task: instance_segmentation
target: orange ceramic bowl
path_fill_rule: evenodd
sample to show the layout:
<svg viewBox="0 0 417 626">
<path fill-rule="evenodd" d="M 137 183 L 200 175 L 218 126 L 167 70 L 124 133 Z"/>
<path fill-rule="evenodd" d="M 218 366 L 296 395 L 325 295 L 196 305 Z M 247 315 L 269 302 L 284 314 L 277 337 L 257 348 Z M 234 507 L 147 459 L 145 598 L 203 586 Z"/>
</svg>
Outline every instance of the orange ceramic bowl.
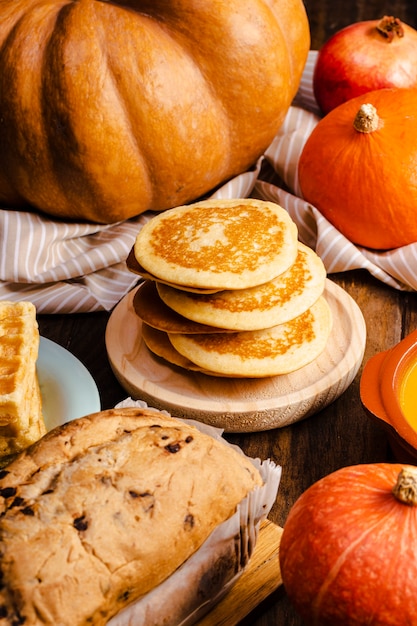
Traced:
<svg viewBox="0 0 417 626">
<path fill-rule="evenodd" d="M 375 419 L 387 432 L 392 450 L 398 461 L 408 463 L 417 464 L 417 388 L 410 379 L 413 371 L 417 371 L 417 329 L 391 349 L 377 354 L 365 364 L 360 383 L 360 391 L 361 401 L 368 415 Z M 407 413 L 404 401 L 405 394 L 409 397 L 415 398 L 415 414 L 413 427 L 413 417 L 408 404 Z"/>
</svg>

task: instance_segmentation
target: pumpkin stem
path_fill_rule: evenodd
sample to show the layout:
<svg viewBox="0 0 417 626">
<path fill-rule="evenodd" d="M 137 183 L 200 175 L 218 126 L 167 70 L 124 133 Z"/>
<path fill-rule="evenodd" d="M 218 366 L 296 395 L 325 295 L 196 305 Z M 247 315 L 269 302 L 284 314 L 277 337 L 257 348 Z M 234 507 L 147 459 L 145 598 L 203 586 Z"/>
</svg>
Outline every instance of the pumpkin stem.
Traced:
<svg viewBox="0 0 417 626">
<path fill-rule="evenodd" d="M 401 502 L 413 506 L 417 506 L 417 467 L 404 467 L 397 476 L 397 481 L 392 491 L 393 495 Z"/>
<path fill-rule="evenodd" d="M 371 104 L 362 104 L 355 118 L 353 125 L 356 131 L 364 133 L 369 133 L 373 132 L 377 130 L 379 125 L 379 117 L 376 108 Z"/>
<path fill-rule="evenodd" d="M 404 30 L 400 19 L 396 18 L 392 16 L 384 16 L 379 22 L 376 27 L 377 31 L 391 43 L 395 36 L 402 37 L 404 36 Z"/>
</svg>

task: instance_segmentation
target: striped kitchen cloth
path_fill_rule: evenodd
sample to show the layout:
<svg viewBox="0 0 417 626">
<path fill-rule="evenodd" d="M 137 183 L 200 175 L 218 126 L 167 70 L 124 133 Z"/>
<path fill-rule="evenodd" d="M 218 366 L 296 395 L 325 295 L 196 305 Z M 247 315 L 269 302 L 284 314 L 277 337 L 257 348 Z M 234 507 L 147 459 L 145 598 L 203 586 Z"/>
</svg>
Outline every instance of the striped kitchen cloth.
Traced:
<svg viewBox="0 0 417 626">
<path fill-rule="evenodd" d="M 417 243 L 387 251 L 375 251 L 354 244 L 332 226 L 316 208 L 302 199 L 298 181 L 298 161 L 307 138 L 321 118 L 313 93 L 312 81 L 317 52 L 310 51 L 298 94 L 281 128 L 263 156 L 269 167 L 264 167 L 256 182 L 252 195 L 262 199 L 276 202 L 286 209 L 298 226 L 299 239 L 316 251 L 322 259 L 328 273 L 364 269 L 381 281 L 398 290 L 417 291 Z"/>
<path fill-rule="evenodd" d="M 139 277 L 127 269 L 126 260 L 141 227 L 154 215 L 151 211 L 120 223 L 102 226 L 88 223 L 65 223 L 34 212 L 0 210 L 0 300 L 30 300 L 36 307 L 38 313 L 74 313 L 79 312 L 110 311 L 138 281 Z M 211 196 L 226 198 L 249 196 L 259 175 L 262 157 L 255 166 L 221 187 Z"/>
<path fill-rule="evenodd" d="M 64 313 L 110 311 L 137 282 L 139 277 L 126 270 L 126 258 L 140 229 L 154 214 L 148 212 L 126 221 L 106 226 L 86 223 L 66 223 L 36 213 L 2 209 L 0 213 L 0 300 L 32 300 L 39 313 Z M 311 51 L 309 55 L 298 93 L 282 127 L 265 153 L 253 168 L 221 186 L 211 197 L 222 198 L 256 197 L 277 202 L 287 210 L 298 226 L 300 240 L 316 250 L 323 260 L 328 272 L 340 272 L 361 268 L 365 269 L 378 279 L 398 290 L 417 290 L 417 244 L 385 252 L 371 251 L 352 244 L 323 217 L 316 208 L 301 199 L 297 174 L 298 160 L 306 139 L 320 119 L 312 88 L 312 78 L 317 52 Z"/>
</svg>

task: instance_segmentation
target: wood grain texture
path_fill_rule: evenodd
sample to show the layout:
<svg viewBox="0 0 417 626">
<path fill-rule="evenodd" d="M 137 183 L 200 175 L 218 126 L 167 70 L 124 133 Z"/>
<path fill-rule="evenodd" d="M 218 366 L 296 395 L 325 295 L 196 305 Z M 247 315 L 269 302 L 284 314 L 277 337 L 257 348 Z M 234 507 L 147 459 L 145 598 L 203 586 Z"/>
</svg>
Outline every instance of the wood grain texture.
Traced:
<svg viewBox="0 0 417 626">
<path fill-rule="evenodd" d="M 163 362 L 148 350 L 141 336 L 141 322 L 133 308 L 133 292 L 125 297 L 116 308 L 110 318 L 106 332 L 107 351 L 114 373 L 128 395 L 135 399 L 143 399 L 151 406 L 168 411 L 179 417 L 196 419 L 229 432 L 253 432 L 286 426 L 312 415 L 338 398 L 352 382 L 361 364 L 365 348 L 366 330 L 362 313 L 353 299 L 343 289 L 327 279 L 324 295 L 332 311 L 333 327 L 324 352 L 310 364 L 290 374 L 259 379 L 221 378 L 188 371 Z"/>
<path fill-rule="evenodd" d="M 307 0 L 303 0 L 308 15 L 311 32 L 311 49 L 317 49 L 333 34 L 340 29 L 350 24 L 358 21 L 379 19 L 385 15 L 394 15 L 411 26 L 417 29 L 417 14 L 414 0 Z"/>
<path fill-rule="evenodd" d="M 213 610 L 203 618 L 197 622 L 196 626 L 235 626 L 282 584 L 279 562 L 279 546 L 283 529 L 274 524 L 270 520 L 266 520 L 261 527 L 257 543 L 247 569 L 231 590 Z"/>
</svg>

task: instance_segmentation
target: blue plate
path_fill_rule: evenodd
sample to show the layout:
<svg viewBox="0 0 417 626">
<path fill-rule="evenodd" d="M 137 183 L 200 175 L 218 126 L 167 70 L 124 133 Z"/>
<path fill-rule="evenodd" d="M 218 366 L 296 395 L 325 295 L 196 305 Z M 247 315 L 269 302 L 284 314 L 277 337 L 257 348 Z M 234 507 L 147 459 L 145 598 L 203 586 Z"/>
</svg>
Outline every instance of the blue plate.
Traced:
<svg viewBox="0 0 417 626">
<path fill-rule="evenodd" d="M 101 404 L 98 390 L 94 380 L 84 365 L 71 353 L 51 340 L 41 337 L 37 365 L 38 376 L 42 398 L 44 419 L 48 431 L 66 422 L 101 410 Z"/>
</svg>

